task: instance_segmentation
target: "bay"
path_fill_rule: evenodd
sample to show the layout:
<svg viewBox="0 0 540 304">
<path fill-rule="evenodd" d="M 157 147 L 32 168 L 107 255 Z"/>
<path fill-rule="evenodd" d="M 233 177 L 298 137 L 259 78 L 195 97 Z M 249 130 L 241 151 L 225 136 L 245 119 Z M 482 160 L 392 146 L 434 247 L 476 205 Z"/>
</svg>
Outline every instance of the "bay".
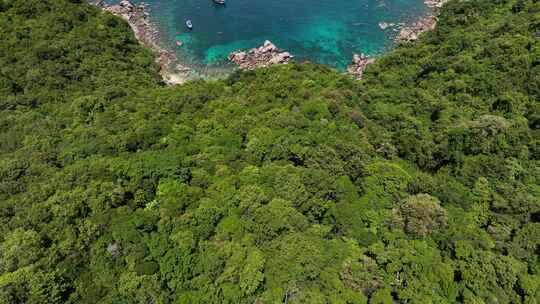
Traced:
<svg viewBox="0 0 540 304">
<path fill-rule="evenodd" d="M 152 20 L 161 32 L 162 42 L 167 48 L 174 49 L 182 62 L 202 74 L 216 74 L 228 69 L 227 56 L 230 52 L 259 46 L 266 40 L 270 40 L 280 48 L 291 52 L 299 62 L 307 60 L 328 65 L 338 69 L 343 70 L 350 61 L 353 53 L 364 53 L 372 56 L 389 51 L 393 45 L 393 38 L 396 33 L 390 28 L 384 30 L 379 27 L 380 22 L 399 24 L 412 22 L 428 12 L 422 0 L 227 0 L 226 5 L 217 5 L 211 0 L 147 0 L 133 2 L 139 4 L 143 2 L 148 5 Z M 193 30 L 188 30 L 184 22 L 189 19 L 193 24 Z M 182 41 L 182 47 L 176 46 L 176 41 Z"/>
</svg>

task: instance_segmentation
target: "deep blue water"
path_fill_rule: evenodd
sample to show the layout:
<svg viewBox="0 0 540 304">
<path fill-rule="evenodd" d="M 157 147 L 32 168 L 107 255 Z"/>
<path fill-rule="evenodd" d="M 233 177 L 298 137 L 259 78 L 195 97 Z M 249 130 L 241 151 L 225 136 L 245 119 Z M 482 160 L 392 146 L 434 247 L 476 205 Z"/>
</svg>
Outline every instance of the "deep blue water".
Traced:
<svg viewBox="0 0 540 304">
<path fill-rule="evenodd" d="M 216 5 L 210 0 L 134 0 L 135 3 L 145 2 L 149 5 L 152 21 L 157 24 L 163 35 L 163 43 L 175 49 L 183 62 L 203 72 L 222 67 L 226 64 L 226 57 L 231 51 L 259 46 L 267 39 L 272 41 L 279 47 L 291 52 L 299 61 L 308 60 L 329 65 L 342 70 L 350 62 L 353 53 L 361 52 L 373 55 L 389 50 L 392 46 L 393 30 L 381 30 L 378 25 L 380 21 L 397 23 L 414 21 L 427 10 L 422 0 L 228 0 L 225 6 Z M 193 20 L 194 30 L 188 31 L 185 26 L 187 19 Z M 177 39 L 185 44 L 180 48 L 175 45 Z"/>
</svg>

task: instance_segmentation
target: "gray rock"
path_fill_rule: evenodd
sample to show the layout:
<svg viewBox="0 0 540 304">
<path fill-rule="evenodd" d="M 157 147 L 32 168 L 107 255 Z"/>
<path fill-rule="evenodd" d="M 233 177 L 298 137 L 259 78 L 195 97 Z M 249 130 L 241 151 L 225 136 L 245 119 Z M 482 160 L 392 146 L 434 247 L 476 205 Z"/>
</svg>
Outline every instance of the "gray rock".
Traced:
<svg viewBox="0 0 540 304">
<path fill-rule="evenodd" d="M 245 51 L 238 51 L 230 53 L 228 57 L 228 60 L 238 65 L 240 69 L 247 70 L 252 70 L 261 67 L 265 67 L 278 64 L 287 64 L 294 57 L 288 52 L 282 51 L 271 42 L 267 40 L 262 46 Z"/>
<path fill-rule="evenodd" d="M 361 79 L 364 71 L 367 66 L 375 62 L 375 59 L 370 58 L 367 56 L 363 54 L 354 54 L 353 57 L 351 64 L 347 67 L 347 73 L 357 79 Z"/>
<path fill-rule="evenodd" d="M 107 250 L 112 257 L 115 258 L 122 256 L 121 247 L 119 243 L 115 242 L 108 244 L 107 249 Z"/>
</svg>

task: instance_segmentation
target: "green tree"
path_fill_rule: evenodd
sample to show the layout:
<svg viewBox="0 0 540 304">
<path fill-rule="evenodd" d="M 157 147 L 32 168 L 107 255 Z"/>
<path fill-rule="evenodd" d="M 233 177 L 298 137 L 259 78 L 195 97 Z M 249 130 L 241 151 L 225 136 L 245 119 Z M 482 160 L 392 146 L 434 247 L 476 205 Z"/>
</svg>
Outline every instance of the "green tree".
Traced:
<svg viewBox="0 0 540 304">
<path fill-rule="evenodd" d="M 25 230 L 20 228 L 13 231 L 6 236 L 4 242 L 1 243 L 0 248 L 0 263 L 2 272 L 11 272 L 24 267 L 31 265 L 39 260 L 39 259 L 43 254 L 43 249 L 41 240 L 37 232 L 30 230 Z"/>
<path fill-rule="evenodd" d="M 401 204 L 392 210 L 393 219 L 405 232 L 414 236 L 423 237 L 427 236 L 434 232 L 439 231 L 446 228 L 447 224 L 447 213 L 445 209 L 441 207 L 439 202 L 436 198 L 426 194 L 419 194 L 417 195 L 410 196 Z"/>
<path fill-rule="evenodd" d="M 252 250 L 248 255 L 244 266 L 240 275 L 240 287 L 244 293 L 244 294 L 249 295 L 253 294 L 259 287 L 264 280 L 264 273 L 263 273 L 265 261 L 263 254 L 257 250 Z"/>
</svg>

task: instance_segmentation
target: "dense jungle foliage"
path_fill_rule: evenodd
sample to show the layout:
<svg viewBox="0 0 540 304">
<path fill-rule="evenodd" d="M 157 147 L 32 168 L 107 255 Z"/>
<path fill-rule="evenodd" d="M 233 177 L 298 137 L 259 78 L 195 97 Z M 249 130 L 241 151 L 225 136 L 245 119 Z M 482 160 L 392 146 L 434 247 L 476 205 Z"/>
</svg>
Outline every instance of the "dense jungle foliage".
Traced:
<svg viewBox="0 0 540 304">
<path fill-rule="evenodd" d="M 180 87 L 166 87 L 160 82 L 152 53 L 139 46 L 126 23 L 79 0 L 0 0 L 0 303 L 494 303 L 540 303 L 540 0 L 451 0 L 442 11 L 438 30 L 424 35 L 419 43 L 402 45 L 370 66 L 360 83 L 323 66 L 301 63 L 234 74 L 225 80 L 193 82 Z"/>
</svg>

